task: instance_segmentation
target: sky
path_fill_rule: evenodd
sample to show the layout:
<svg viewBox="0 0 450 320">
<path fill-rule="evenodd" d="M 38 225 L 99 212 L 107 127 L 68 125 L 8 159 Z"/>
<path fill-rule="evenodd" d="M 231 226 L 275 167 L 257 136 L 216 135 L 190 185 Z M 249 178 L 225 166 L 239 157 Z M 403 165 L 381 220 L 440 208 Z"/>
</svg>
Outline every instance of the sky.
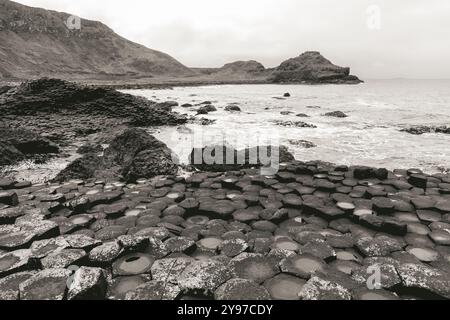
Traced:
<svg viewBox="0 0 450 320">
<path fill-rule="evenodd" d="M 100 20 L 122 36 L 151 48 L 167 53 L 189 67 L 220 67 L 226 63 L 238 60 L 256 60 L 268 67 L 275 67 L 285 60 L 308 50 L 319 51 L 335 64 L 351 67 L 352 73 L 366 79 L 409 78 L 441 79 L 450 77 L 450 0 L 444 0 L 151 0 L 17 0 L 23 4 L 70 13 L 87 19 Z"/>
</svg>

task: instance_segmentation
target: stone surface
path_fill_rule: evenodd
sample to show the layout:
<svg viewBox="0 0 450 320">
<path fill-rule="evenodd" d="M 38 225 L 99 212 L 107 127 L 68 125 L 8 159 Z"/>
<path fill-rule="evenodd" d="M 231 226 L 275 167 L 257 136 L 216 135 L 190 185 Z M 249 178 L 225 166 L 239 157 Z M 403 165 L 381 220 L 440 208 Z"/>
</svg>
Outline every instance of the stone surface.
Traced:
<svg viewBox="0 0 450 320">
<path fill-rule="evenodd" d="M 263 287 L 250 280 L 244 279 L 231 279 L 216 290 L 215 295 L 215 300 L 221 300 L 225 301 L 230 300 L 247 300 L 251 301 L 266 300 L 270 300 L 271 298 L 267 290 Z"/>
</svg>

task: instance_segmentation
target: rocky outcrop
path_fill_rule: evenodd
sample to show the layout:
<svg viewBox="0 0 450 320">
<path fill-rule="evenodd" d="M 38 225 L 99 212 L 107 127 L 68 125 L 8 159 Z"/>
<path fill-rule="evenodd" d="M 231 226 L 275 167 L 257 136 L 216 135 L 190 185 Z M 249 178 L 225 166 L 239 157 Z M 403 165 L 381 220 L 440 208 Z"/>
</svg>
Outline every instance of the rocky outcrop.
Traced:
<svg viewBox="0 0 450 320">
<path fill-rule="evenodd" d="M 341 118 L 347 118 L 348 116 L 348 115 L 341 111 L 332 111 L 334 112 L 329 112 L 324 114 L 324 116 L 330 117 Z"/>
<path fill-rule="evenodd" d="M 98 153 L 89 153 L 71 163 L 68 167 L 59 173 L 54 181 L 65 181 L 73 179 L 86 179 L 95 178 L 109 180 L 116 180 L 120 177 L 127 181 L 135 181 L 139 178 L 149 178 L 160 175 L 168 175 L 175 174 L 178 169 L 177 164 L 174 163 L 171 150 L 163 143 L 152 136 L 142 129 L 128 129 L 114 139 L 101 157 Z"/>
<path fill-rule="evenodd" d="M 59 152 L 58 146 L 49 140 L 33 132 L 21 129 L 13 129 L 6 127 L 0 127 L 0 166 L 5 165 L 11 165 L 26 158 L 36 155 L 42 155 L 55 154 Z"/>
<path fill-rule="evenodd" d="M 117 119 L 126 124 L 141 126 L 166 125 L 184 123 L 186 119 L 147 99 L 130 95 L 111 89 L 86 86 L 57 79 L 44 78 L 39 80 L 26 82 L 0 96 L 0 111 L 3 116 L 20 116 L 53 115 L 57 114 L 65 117 L 85 115 L 91 117 Z"/>
<path fill-rule="evenodd" d="M 450 127 L 448 126 L 428 126 L 423 125 L 419 126 L 414 126 L 407 128 L 402 129 L 399 131 L 405 132 L 416 135 L 420 135 L 428 133 L 435 133 L 450 134 Z"/>
<path fill-rule="evenodd" d="M 269 78 L 269 81 L 277 83 L 347 83 L 356 84 L 362 82 L 355 76 L 350 75 L 350 68 L 344 68 L 335 65 L 325 58 L 318 52 L 312 51 L 308 51 L 295 58 L 293 58 L 283 62 L 280 66 L 275 69 Z"/>
<path fill-rule="evenodd" d="M 45 76 L 55 76 L 67 79 L 84 78 L 109 79 L 116 77 L 126 78 L 147 77 L 193 75 L 192 71 L 168 55 L 164 53 L 150 49 L 121 37 L 108 27 L 100 22 L 81 19 L 79 26 L 75 23 L 73 28 L 68 27 L 67 22 L 71 14 L 30 7 L 7 0 L 0 0 L 0 7 L 0 60 L 0 77 L 27 79 Z"/>
<path fill-rule="evenodd" d="M 272 153 L 275 157 L 277 152 L 278 154 L 276 161 L 279 163 L 285 163 L 295 160 L 293 155 L 289 151 L 287 147 L 283 146 L 276 147 L 272 146 L 263 146 L 238 150 L 228 146 L 209 146 L 209 147 L 193 149 L 189 157 L 191 165 L 197 169 L 203 171 L 222 172 L 239 170 L 245 168 L 259 168 L 268 165 L 267 160 L 271 161 Z M 234 160 L 230 162 L 226 159 L 231 159 Z M 219 152 L 218 156 L 216 158 L 216 152 Z"/>
</svg>

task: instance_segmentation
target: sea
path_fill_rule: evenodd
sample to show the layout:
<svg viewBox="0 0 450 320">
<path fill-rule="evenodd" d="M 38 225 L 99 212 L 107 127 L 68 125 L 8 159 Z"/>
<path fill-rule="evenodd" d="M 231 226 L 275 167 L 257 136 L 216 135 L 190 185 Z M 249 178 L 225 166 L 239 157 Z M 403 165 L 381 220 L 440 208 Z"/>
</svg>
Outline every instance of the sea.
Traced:
<svg viewBox="0 0 450 320">
<path fill-rule="evenodd" d="M 429 133 L 421 135 L 413 135 L 400 130 L 415 125 L 450 126 L 450 80 L 397 80 L 370 80 L 358 85 L 214 85 L 152 90 L 123 90 L 123 92 L 161 102 L 170 100 L 180 104 L 172 110 L 198 119 L 183 126 L 147 128 L 149 132 L 169 146 L 177 156 L 181 163 L 188 163 L 189 155 L 193 147 L 228 144 L 238 149 L 260 145 L 284 145 L 300 161 L 318 160 L 343 165 L 363 165 L 391 169 L 420 169 L 429 174 L 450 171 L 450 134 Z M 18 180 L 27 180 L 37 183 L 51 179 L 77 157 L 76 150 L 80 145 L 75 145 L 64 151 L 64 156 L 42 164 L 29 161 L 0 170 L 0 176 L 12 176 Z M 201 104 L 208 101 L 218 110 L 205 115 L 196 115 Z M 283 126 L 279 123 L 293 123 L 302 121 L 316 128 Z M 349 117 L 343 118 L 328 117 L 324 114 L 334 111 L 342 111 Z M 231 104 L 238 105 L 242 112 L 229 112 L 224 109 Z M 200 117 L 213 121 L 208 125 L 199 124 Z M 181 107 L 188 103 L 193 107 Z M 300 113 L 309 117 L 298 117 Z M 283 97 L 286 92 L 290 97 Z"/>
<path fill-rule="evenodd" d="M 207 126 L 195 122 L 176 127 L 163 127 L 150 130 L 156 137 L 166 143 L 179 157 L 184 164 L 193 146 L 197 147 L 225 143 L 238 149 L 248 146 L 275 144 L 285 145 L 298 161 L 320 160 L 341 165 L 363 165 L 393 169 L 403 169 L 416 168 L 428 173 L 447 172 L 450 168 L 450 135 L 432 133 L 420 135 L 413 135 L 400 130 L 415 125 L 450 126 L 450 80 L 370 80 L 358 85 L 223 85 L 188 87 L 178 87 L 168 90 L 128 90 L 124 92 L 161 102 L 169 100 L 180 104 L 172 110 L 195 117 L 201 103 L 210 101 L 218 111 L 196 117 L 215 121 Z M 281 126 L 279 122 L 291 124 L 299 121 L 314 125 L 316 128 Z M 334 111 L 342 111 L 349 117 L 343 118 L 328 117 L 324 114 Z M 238 105 L 242 112 L 228 112 L 224 108 L 231 104 Z M 315 147 L 308 145 L 301 141 L 311 142 Z M 285 93 L 289 93 L 290 97 L 283 98 Z M 192 107 L 181 107 L 190 103 Z M 298 117 L 300 113 L 309 117 Z"/>
</svg>

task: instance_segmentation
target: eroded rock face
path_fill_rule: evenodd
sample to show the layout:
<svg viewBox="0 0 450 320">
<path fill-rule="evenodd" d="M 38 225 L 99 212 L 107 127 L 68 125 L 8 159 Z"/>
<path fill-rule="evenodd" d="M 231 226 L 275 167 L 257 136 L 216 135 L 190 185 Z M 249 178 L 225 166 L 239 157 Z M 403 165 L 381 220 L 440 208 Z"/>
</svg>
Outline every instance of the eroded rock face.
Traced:
<svg viewBox="0 0 450 320">
<path fill-rule="evenodd" d="M 298 57 L 287 60 L 274 70 L 272 74 L 269 78 L 270 81 L 278 83 L 294 82 L 295 83 L 307 82 L 316 83 L 360 83 L 361 81 L 355 76 L 350 76 L 350 68 L 345 68 L 334 65 L 328 60 L 323 57 L 319 52 L 310 51 L 302 54 Z"/>
<path fill-rule="evenodd" d="M 114 180 L 117 176 L 121 176 L 128 181 L 135 181 L 140 178 L 149 178 L 160 175 L 168 175 L 175 174 L 178 169 L 177 165 L 174 163 L 171 150 L 163 143 L 141 129 L 128 129 L 122 134 L 113 139 L 110 145 L 104 152 L 104 156 L 98 156 L 98 154 L 88 154 L 76 160 L 65 169 L 59 173 L 55 180 L 58 181 L 66 181 L 72 179 L 86 179 L 93 178 Z"/>
</svg>

